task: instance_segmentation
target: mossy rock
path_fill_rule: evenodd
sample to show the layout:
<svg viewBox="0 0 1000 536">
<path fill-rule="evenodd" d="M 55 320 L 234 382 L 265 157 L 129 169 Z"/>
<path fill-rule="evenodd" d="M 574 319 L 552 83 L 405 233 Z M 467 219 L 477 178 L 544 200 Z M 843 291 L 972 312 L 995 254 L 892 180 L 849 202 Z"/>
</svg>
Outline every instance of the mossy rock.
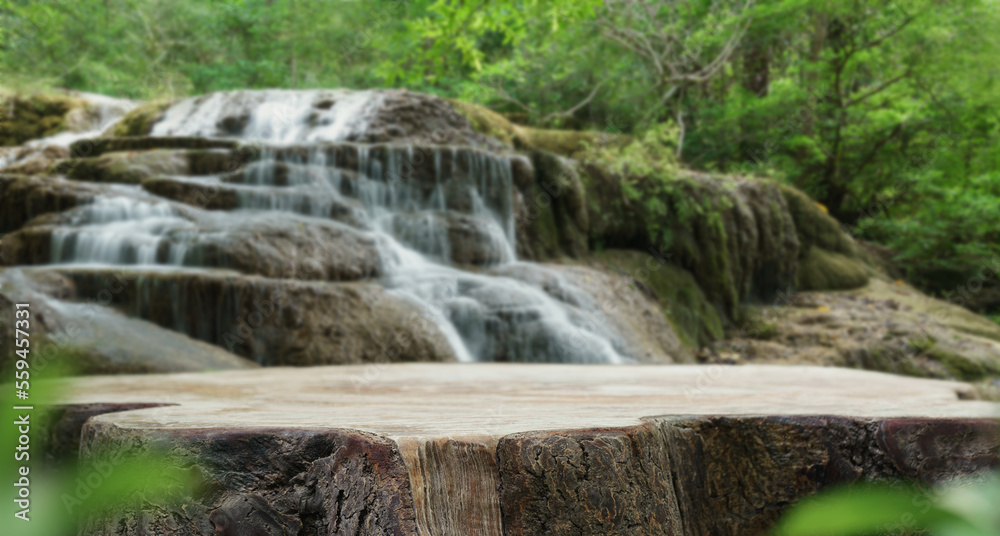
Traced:
<svg viewBox="0 0 1000 536">
<path fill-rule="evenodd" d="M 586 172 L 583 179 L 588 201 L 591 241 L 593 245 L 611 248 L 645 249 L 652 248 L 692 273 L 708 298 L 720 308 L 730 320 L 739 322 L 741 314 L 740 306 L 744 301 L 767 302 L 793 286 L 799 252 L 799 244 L 793 219 L 778 188 L 771 181 L 750 181 L 679 170 L 671 179 L 642 177 L 620 178 L 599 163 L 588 162 L 582 167 Z M 622 185 L 627 179 L 640 195 L 627 196 Z M 651 199 L 655 199 L 661 209 L 653 211 Z"/>
<path fill-rule="evenodd" d="M 592 253 L 592 258 L 607 265 L 614 270 L 632 275 L 636 282 L 644 291 L 661 304 L 664 314 L 673 326 L 684 344 L 693 348 L 699 348 L 722 338 L 724 334 L 722 317 L 717 309 L 709 300 L 692 274 L 680 267 L 668 262 L 664 262 L 651 253 L 632 250 L 606 250 Z"/>
<path fill-rule="evenodd" d="M 577 156 L 582 151 L 586 151 L 595 147 L 601 147 L 611 144 L 623 143 L 623 136 L 605 134 L 599 132 L 550 129 L 541 129 L 523 126 L 517 126 L 518 135 L 514 138 L 516 148 L 529 150 L 539 149 L 565 156 Z"/>
<path fill-rule="evenodd" d="M 16 146 L 31 140 L 54 135 L 65 129 L 67 113 L 76 108 L 87 105 L 83 100 L 65 95 L 36 94 L 32 95 L 9 94 L 0 96 L 0 146 Z"/>
<path fill-rule="evenodd" d="M 16 231 L 33 218 L 46 214 L 57 213 L 79 205 L 91 202 L 101 191 L 93 185 L 68 181 L 59 181 L 43 176 L 28 176 L 13 174 L 0 174 L 0 235 Z M 6 261 L 0 257 L 0 265 Z"/>
<path fill-rule="evenodd" d="M 117 137 L 136 136 L 145 136 L 150 133 L 155 123 L 162 119 L 167 109 L 176 101 L 165 99 L 146 102 L 131 110 L 116 123 L 112 131 L 112 135 Z"/>
<path fill-rule="evenodd" d="M 52 167 L 54 173 L 63 174 L 75 180 L 103 183 L 139 184 L 144 180 L 162 175 L 177 175 L 187 173 L 190 168 L 188 154 L 182 151 L 158 150 L 136 152 L 109 152 L 96 157 L 76 158 L 62 161 Z"/>
<path fill-rule="evenodd" d="M 537 188 L 531 187 L 524 196 L 525 206 L 518 214 L 517 223 L 517 253 L 520 258 L 536 261 L 555 258 L 562 256 L 563 252 L 561 245 L 560 232 L 552 205 L 551 196 Z"/>
<path fill-rule="evenodd" d="M 951 352 L 935 346 L 926 351 L 926 356 L 942 364 L 948 371 L 953 376 L 957 379 L 965 381 L 973 381 L 982 379 L 988 376 L 1000 374 L 1000 370 L 993 366 L 985 362 L 973 359 L 963 355 Z"/>
<path fill-rule="evenodd" d="M 812 246 L 817 246 L 828 251 L 841 254 L 853 258 L 857 256 L 856 246 L 853 241 L 844 231 L 841 225 L 821 208 L 813 199 L 803 192 L 789 185 L 779 184 L 782 194 L 794 220 L 803 256 L 807 254 Z"/>
<path fill-rule="evenodd" d="M 474 130 L 482 134 L 493 137 L 509 146 L 513 147 L 517 133 L 517 126 L 501 115 L 487 108 L 470 103 L 456 100 L 450 100 L 451 105 L 468 120 Z"/>
<path fill-rule="evenodd" d="M 747 336 L 757 340 L 768 341 L 778 339 L 782 333 L 781 326 L 774 322 L 768 322 L 759 315 L 755 316 L 747 315 L 744 325 Z"/>
<path fill-rule="evenodd" d="M 799 262 L 796 280 L 796 289 L 806 291 L 835 290 L 848 290 L 862 287 L 868 283 L 869 279 L 868 272 L 863 264 L 859 261 L 840 253 L 831 252 L 814 245 Z"/>
<path fill-rule="evenodd" d="M 849 363 L 856 368 L 915 377 L 931 377 L 932 375 L 908 354 L 903 348 L 888 344 L 855 349 L 848 358 Z"/>
<path fill-rule="evenodd" d="M 73 142 L 70 146 L 70 155 L 75 158 L 96 157 L 105 153 L 143 151 L 155 149 L 168 149 L 200 151 L 208 151 L 214 149 L 236 150 L 240 148 L 239 142 L 234 140 L 205 138 L 201 137 L 147 136 L 128 136 L 124 137 L 112 137 L 84 139 Z M 246 147 L 239 156 L 245 159 L 256 157 L 257 152 L 251 147 Z"/>
<path fill-rule="evenodd" d="M 851 289 L 865 284 L 869 275 L 856 261 L 856 245 L 835 220 L 803 192 L 777 182 L 706 174 L 679 169 L 670 176 L 622 176 L 594 154 L 581 154 L 580 150 L 608 140 L 595 133 L 548 131 L 516 125 L 499 114 L 477 105 L 453 101 L 453 105 L 468 118 L 474 129 L 532 154 L 536 174 L 535 189 L 522 192 L 529 208 L 538 213 L 519 237 L 521 254 L 537 260 L 562 255 L 578 258 L 589 249 L 652 249 L 671 256 L 671 261 L 692 273 L 705 295 L 732 321 L 740 322 L 743 302 L 767 302 L 796 285 L 800 259 L 808 261 L 798 286 L 809 289 Z M 552 206 L 531 206 L 539 192 L 559 191 L 548 196 Z M 805 259 L 814 246 L 825 251 Z M 576 163 L 554 155 L 582 157 Z"/>
<path fill-rule="evenodd" d="M 966 381 L 976 381 L 988 378 L 1000 376 L 1000 363 L 994 355 L 986 354 L 964 347 L 953 340 L 928 338 L 922 346 L 914 348 L 920 352 L 920 356 L 937 363 L 946 370 L 949 376 L 956 379 Z"/>
<path fill-rule="evenodd" d="M 454 100 L 450 100 L 453 107 L 468 119 L 473 129 L 480 133 L 494 138 L 509 146 L 526 151 L 541 150 L 564 156 L 573 156 L 590 148 L 611 145 L 623 145 L 629 141 L 630 136 L 589 131 L 542 129 L 516 124 L 499 114 L 480 105 Z"/>
<path fill-rule="evenodd" d="M 580 258 L 587 254 L 588 247 L 589 215 L 586 206 L 586 193 L 575 161 L 544 151 L 533 151 L 531 156 L 535 180 L 530 186 L 521 188 L 525 206 L 520 215 L 518 228 L 522 230 L 519 236 L 519 253 L 529 259 L 540 260 L 566 256 Z"/>
<path fill-rule="evenodd" d="M 591 243 L 599 247 L 614 248 L 646 249 L 650 244 L 645 220 L 639 217 L 638 204 L 626 197 L 621 184 L 622 178 L 610 172 L 604 167 L 592 161 L 583 161 L 580 165 L 580 176 L 584 189 L 586 206 L 589 213 L 589 231 Z"/>
<path fill-rule="evenodd" d="M 1000 343 L 1000 325 L 957 304 L 944 300 L 933 298 L 900 281 L 891 283 L 879 278 L 872 278 L 869 283 L 862 291 L 862 296 L 868 299 L 882 301 L 891 300 L 900 304 L 900 314 L 919 319 L 932 325 L 938 325 L 951 330 Z"/>
</svg>

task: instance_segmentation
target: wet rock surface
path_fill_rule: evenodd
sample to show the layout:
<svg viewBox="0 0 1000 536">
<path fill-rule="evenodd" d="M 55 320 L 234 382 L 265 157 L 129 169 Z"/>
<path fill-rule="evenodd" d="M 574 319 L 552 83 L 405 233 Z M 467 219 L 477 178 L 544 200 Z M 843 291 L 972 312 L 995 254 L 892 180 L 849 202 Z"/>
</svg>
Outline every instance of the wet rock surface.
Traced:
<svg viewBox="0 0 1000 536">
<path fill-rule="evenodd" d="M 67 368 L 66 372 L 80 374 L 154 373 L 255 368 L 256 364 L 212 345 L 206 344 L 148 322 L 125 316 L 95 302 L 80 303 L 76 287 L 70 280 L 54 272 L 7 269 L 0 271 L 0 312 L 14 319 L 15 303 L 29 303 L 31 315 L 30 330 L 34 368 L 40 372 L 48 366 Z M 13 334 L 8 329 L 0 337 L 0 349 L 3 353 L 0 369 L 9 370 L 16 355 Z"/>
<path fill-rule="evenodd" d="M 705 294 L 730 320 L 740 321 L 740 303 L 770 299 L 778 291 L 794 288 L 801 245 L 794 213 L 788 207 L 777 184 L 769 181 L 722 177 L 690 172 L 679 173 L 668 190 L 647 195 L 660 195 L 668 213 L 675 215 L 664 222 L 655 222 L 672 238 L 667 245 L 649 234 L 650 222 L 656 215 L 648 214 L 640 203 L 628 201 L 621 192 L 622 177 L 611 175 L 592 163 L 583 168 L 591 224 L 590 235 L 600 239 L 606 247 L 646 250 L 650 249 L 693 274 Z"/>
<path fill-rule="evenodd" d="M 645 363 L 694 363 L 694 353 L 687 349 L 663 311 L 655 296 L 650 296 L 630 277 L 605 268 L 551 265 L 585 293 L 587 304 L 602 312 L 609 325 L 622 335 L 622 344 L 635 346 L 626 352 L 638 356 L 639 361 Z"/>
<path fill-rule="evenodd" d="M 445 145 L 484 145 L 501 150 L 503 145 L 474 130 L 467 119 L 443 99 L 406 90 L 368 90 L 364 91 L 332 90 L 295 91 L 283 90 L 241 90 L 215 93 L 183 100 L 171 106 L 146 134 L 157 136 L 178 136 L 214 138 L 239 137 L 252 140 L 277 139 L 288 142 L 305 142 L 321 139 L 366 143 L 394 142 Z M 284 118 L 283 125 L 267 130 L 272 125 L 268 121 L 280 116 Z"/>
<path fill-rule="evenodd" d="M 375 249 L 374 239 L 350 227 L 331 221 L 308 221 L 295 216 L 281 217 L 266 213 L 253 213 L 234 221 L 209 213 L 190 211 L 163 203 L 142 203 L 132 205 L 150 213 L 141 229 L 128 220 L 94 221 L 114 204 L 99 202 L 63 216 L 69 219 L 84 222 L 82 227 L 69 228 L 44 221 L 26 227 L 7 236 L 0 245 L 0 260 L 7 265 L 40 265 L 55 262 L 107 262 L 126 265 L 159 263 L 171 266 L 197 266 L 235 269 L 245 273 L 294 279 L 331 280 L 356 280 L 378 275 L 380 261 Z M 101 210 L 88 210 L 97 205 Z"/>
<path fill-rule="evenodd" d="M 0 233 L 7 233 L 17 230 L 34 217 L 46 214 L 59 212 L 89 202 L 102 191 L 99 187 L 60 179 L 16 174 L 0 174 L 0 206 L 3 210 L 0 216 Z"/>
<path fill-rule="evenodd" d="M 82 268 L 57 268 L 75 283 L 81 297 L 95 299 L 104 296 L 112 305 L 133 316 L 217 346 L 266 366 L 290 365 L 294 366 L 409 361 L 455 361 L 455 355 L 432 318 L 411 303 L 386 291 L 376 283 L 328 283 L 242 276 L 235 272 L 200 270 L 166 271 L 105 270 Z M 101 293 L 108 288 L 117 289 L 110 293 Z"/>
</svg>

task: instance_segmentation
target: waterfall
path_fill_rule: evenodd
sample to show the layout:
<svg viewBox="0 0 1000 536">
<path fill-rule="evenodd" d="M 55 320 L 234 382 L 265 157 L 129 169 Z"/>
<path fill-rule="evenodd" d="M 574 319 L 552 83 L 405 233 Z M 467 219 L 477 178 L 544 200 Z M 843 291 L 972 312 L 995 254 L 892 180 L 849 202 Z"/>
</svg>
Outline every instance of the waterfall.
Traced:
<svg viewBox="0 0 1000 536">
<path fill-rule="evenodd" d="M 162 120 L 155 125 L 151 134 L 157 136 L 237 137 L 258 142 L 285 143 L 347 140 L 364 134 L 374 111 L 378 108 L 382 95 L 374 91 L 319 90 L 264 90 L 219 92 L 206 96 L 184 100 L 169 109 Z"/>
<path fill-rule="evenodd" d="M 177 264 L 183 263 L 184 249 L 182 244 L 171 243 L 166 239 L 170 233 L 192 227 L 192 223 L 182 218 L 166 203 L 152 203 L 124 197 L 100 197 L 91 204 L 84 206 L 73 214 L 71 227 L 61 227 L 52 233 L 51 257 L 53 262 L 111 264 L 154 264 L 161 261 Z"/>
<path fill-rule="evenodd" d="M 53 262 L 204 266 L 200 256 L 191 251 L 203 237 L 202 220 L 238 223 L 267 214 L 302 222 L 335 220 L 372 239 L 380 261 L 379 280 L 390 293 L 416 304 L 445 336 L 460 360 L 619 363 L 632 361 L 622 353 L 625 344 L 601 316 L 598 304 L 551 269 L 516 259 L 515 190 L 511 156 L 466 146 L 358 143 L 377 116 L 383 97 L 377 92 L 267 90 L 217 93 L 183 101 L 171 107 L 153 129 L 153 135 L 237 138 L 256 147 L 255 160 L 237 171 L 219 175 L 173 177 L 169 179 L 234 190 L 237 208 L 226 212 L 186 207 L 181 215 L 167 200 L 139 201 L 125 196 L 102 198 L 76 212 L 71 226 L 61 227 L 51 235 Z M 213 225 L 213 235 L 225 234 L 226 225 Z"/>
</svg>

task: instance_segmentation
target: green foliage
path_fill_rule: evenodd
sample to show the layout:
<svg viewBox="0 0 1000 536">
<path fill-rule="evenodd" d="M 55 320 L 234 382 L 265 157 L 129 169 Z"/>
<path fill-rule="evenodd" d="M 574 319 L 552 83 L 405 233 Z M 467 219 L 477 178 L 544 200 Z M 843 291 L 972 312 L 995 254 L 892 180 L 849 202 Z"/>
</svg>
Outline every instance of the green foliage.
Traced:
<svg viewBox="0 0 1000 536">
<path fill-rule="evenodd" d="M 969 177 L 959 182 L 934 170 L 923 174 L 910 185 L 907 193 L 920 200 L 919 206 L 905 206 L 894 212 L 879 211 L 858 223 L 857 235 L 886 243 L 896 251 L 898 261 L 905 269 L 909 278 L 935 290 L 947 291 L 964 282 L 1000 256 L 1000 172 Z"/>
<path fill-rule="evenodd" d="M 782 536 L 844 536 L 883 533 L 909 533 L 926 530 L 938 536 L 1000 536 L 1000 515 L 995 507 L 1000 501 L 1000 474 L 991 474 L 977 482 L 961 482 L 933 492 L 903 484 L 870 484 L 853 486 L 823 493 L 805 500 L 788 511 L 776 527 L 774 534 Z"/>
<path fill-rule="evenodd" d="M 29 400 L 14 399 L 15 387 L 13 383 L 0 383 L 3 404 L 0 408 L 0 418 L 8 428 L 2 436 L 0 447 L 6 453 L 0 463 L 0 473 L 5 480 L 16 481 L 21 475 L 22 467 L 26 468 L 30 501 L 29 522 L 12 515 L 22 509 L 14 502 L 20 488 L 8 485 L 3 496 L 7 510 L 0 524 L 0 533 L 24 536 L 67 536 L 77 534 L 80 521 L 107 510 L 141 505 L 148 502 L 163 502 L 189 494 L 196 484 L 193 474 L 168 460 L 165 453 L 151 452 L 115 452 L 100 461 L 100 465 L 72 460 L 55 459 L 46 451 L 47 431 L 62 393 L 71 387 L 72 368 L 67 357 L 57 355 L 46 360 L 29 358 Z M 26 452 L 30 458 L 18 460 L 13 454 L 19 442 L 19 435 L 12 424 L 24 415 L 29 415 L 30 429 L 30 447 Z M 14 406 L 34 405 L 34 410 L 14 410 Z"/>
<path fill-rule="evenodd" d="M 662 181 L 668 181 L 674 177 L 679 166 L 676 150 L 678 144 L 679 130 L 676 125 L 669 123 L 662 123 L 647 130 L 626 146 L 618 148 L 610 147 L 600 151 L 591 147 L 588 153 L 597 155 L 608 169 L 623 176 L 644 177 L 655 177 Z"/>
<path fill-rule="evenodd" d="M 84 0 L 73 2 L 58 0 L 16 0 L 0 5 L 0 24 L 7 38 L 0 40 L 0 67 L 5 85 L 18 86 L 41 84 L 136 98 L 170 97 L 232 88 L 377 86 L 383 84 L 373 68 L 391 43 L 403 44 L 407 36 L 399 36 L 409 5 L 401 2 L 316 2 L 301 0 Z"/>
<path fill-rule="evenodd" d="M 671 228 L 672 219 L 679 221 L 690 221 L 696 214 L 705 213 L 706 207 L 696 200 L 690 200 L 682 195 L 681 185 L 678 181 L 679 164 L 675 154 L 679 132 L 677 127 L 669 123 L 663 123 L 648 130 L 624 147 L 588 148 L 585 152 L 611 173 L 621 178 L 622 191 L 629 203 L 641 205 L 651 242 L 666 248 L 672 243 Z M 672 204 L 671 200 L 681 200 Z"/>
<path fill-rule="evenodd" d="M 447 72 L 456 69 L 477 72 L 483 70 L 485 62 L 493 50 L 513 47 L 529 37 L 531 29 L 541 26 L 554 33 L 563 25 L 575 23 L 593 15 L 595 7 L 600 3 L 595 0 L 565 0 L 551 1 L 529 0 L 497 0 L 486 2 L 467 2 L 451 0 L 434 0 L 427 5 L 423 14 L 407 21 L 407 31 L 419 41 L 429 44 L 425 47 L 413 47 L 410 56 L 410 69 L 393 71 L 390 75 L 409 82 L 414 82 L 414 76 L 427 78 L 433 82 L 445 76 Z"/>
</svg>

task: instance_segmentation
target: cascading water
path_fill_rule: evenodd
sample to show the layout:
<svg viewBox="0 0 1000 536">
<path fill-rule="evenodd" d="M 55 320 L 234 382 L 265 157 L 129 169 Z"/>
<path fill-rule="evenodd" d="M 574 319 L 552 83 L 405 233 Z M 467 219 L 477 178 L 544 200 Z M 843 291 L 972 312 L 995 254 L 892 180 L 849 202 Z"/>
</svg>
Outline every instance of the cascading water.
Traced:
<svg viewBox="0 0 1000 536">
<path fill-rule="evenodd" d="M 301 91 L 287 90 L 221 92 L 185 100 L 170 108 L 162 119 L 154 127 L 151 134 L 155 136 L 192 136 L 213 137 L 228 136 L 278 144 L 350 140 L 364 134 L 373 114 L 381 102 L 381 93 L 372 91 L 322 90 Z"/>
<path fill-rule="evenodd" d="M 102 197 L 73 214 L 72 227 L 59 228 L 53 232 L 51 254 L 53 262 L 124 264 L 155 264 L 160 258 L 161 246 L 167 246 L 167 260 L 172 264 L 183 264 L 184 245 L 167 242 L 165 238 L 169 233 L 192 227 L 192 223 L 178 216 L 177 212 L 167 203 L 142 201 L 127 197 Z"/>
<path fill-rule="evenodd" d="M 512 157 L 468 147 L 397 145 L 344 143 L 363 136 L 383 100 L 378 92 L 312 91 L 264 91 L 221 93 L 177 103 L 153 129 L 154 135 L 236 138 L 257 147 L 257 160 L 230 174 L 170 179 L 235 190 L 238 210 L 226 212 L 186 209 L 182 215 L 167 200 L 139 201 L 132 197 L 106 197 L 77 212 L 72 225 L 52 233 L 53 261 L 77 263 L 201 265 L 199 256 L 190 254 L 191 245 L 200 239 L 193 220 L 228 218 L 234 224 L 266 214 L 287 214 L 286 218 L 336 220 L 374 239 L 380 261 L 380 280 L 390 292 L 418 304 L 445 335 L 460 361 L 525 361 L 623 363 L 631 360 L 622 354 L 623 342 L 599 315 L 597 304 L 550 269 L 516 260 Z"/>
</svg>

